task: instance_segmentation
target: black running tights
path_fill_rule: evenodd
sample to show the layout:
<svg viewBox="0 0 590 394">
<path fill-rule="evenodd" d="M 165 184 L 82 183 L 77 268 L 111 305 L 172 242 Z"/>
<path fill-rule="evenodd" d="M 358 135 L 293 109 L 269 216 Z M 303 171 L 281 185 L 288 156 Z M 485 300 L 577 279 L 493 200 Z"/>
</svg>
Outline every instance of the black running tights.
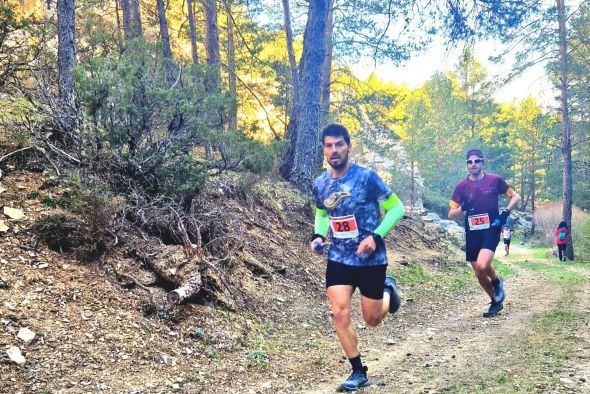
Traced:
<svg viewBox="0 0 590 394">
<path fill-rule="evenodd" d="M 559 244 L 557 245 L 558 249 L 559 260 L 562 261 L 565 254 L 566 244 Z"/>
</svg>

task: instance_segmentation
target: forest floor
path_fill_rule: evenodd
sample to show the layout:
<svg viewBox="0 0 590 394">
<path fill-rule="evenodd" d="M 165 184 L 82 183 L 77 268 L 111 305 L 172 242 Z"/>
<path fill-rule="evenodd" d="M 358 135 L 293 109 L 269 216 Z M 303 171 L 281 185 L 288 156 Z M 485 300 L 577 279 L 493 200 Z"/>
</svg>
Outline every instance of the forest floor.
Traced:
<svg viewBox="0 0 590 394">
<path fill-rule="evenodd" d="M 40 203 L 42 179 L 39 174 L 15 173 L 1 180 L 0 205 L 22 209 L 27 217 L 20 220 L 3 219 L 10 229 L 0 235 L 0 392 L 23 393 L 331 393 L 349 373 L 349 365 L 341 351 L 332 326 L 330 308 L 323 289 L 323 257 L 313 256 L 306 250 L 307 231 L 289 228 L 274 242 L 284 254 L 262 248 L 284 274 L 246 277 L 246 271 L 237 271 L 242 286 L 251 288 L 254 301 L 238 310 L 188 303 L 169 315 L 147 315 L 143 309 L 146 293 L 138 287 L 121 284 L 103 263 L 83 264 L 37 243 L 29 228 L 33 219 L 50 211 Z M 496 269 L 504 276 L 507 295 L 504 309 L 496 318 L 484 319 L 481 313 L 488 308 L 486 297 L 458 252 L 431 234 L 421 234 L 404 219 L 389 241 L 390 272 L 397 277 L 402 293 L 402 308 L 373 330 L 366 327 L 361 319 L 357 293 L 354 304 L 354 321 L 364 362 L 368 365 L 372 385 L 361 393 L 430 393 L 521 392 L 590 393 L 590 265 L 558 262 L 549 249 L 513 244 L 510 256 L 504 256 L 502 244 L 498 247 Z M 5 350 L 18 346 L 26 361 L 22 366 L 10 361 Z M 17 338 L 23 326 L 36 333 L 31 341 Z M 302 215 L 292 222 L 310 220 Z"/>
</svg>

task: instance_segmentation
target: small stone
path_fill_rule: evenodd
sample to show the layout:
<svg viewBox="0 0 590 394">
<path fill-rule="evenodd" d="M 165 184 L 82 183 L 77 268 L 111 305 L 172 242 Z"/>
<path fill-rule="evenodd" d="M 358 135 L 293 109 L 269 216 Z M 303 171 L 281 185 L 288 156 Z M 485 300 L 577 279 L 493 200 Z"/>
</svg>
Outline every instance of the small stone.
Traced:
<svg viewBox="0 0 590 394">
<path fill-rule="evenodd" d="M 10 229 L 9 228 L 2 219 L 1 221 L 0 219 L 0 232 L 6 232 Z"/>
<path fill-rule="evenodd" d="M 15 220 L 19 220 L 23 218 L 25 216 L 22 210 L 21 209 L 6 207 L 6 205 L 3 209 L 3 213 L 11 219 Z"/>
<path fill-rule="evenodd" d="M 391 345 L 395 345 L 395 340 L 392 338 L 387 338 L 387 344 L 391 346 Z"/>
<path fill-rule="evenodd" d="M 17 335 L 17 337 L 27 344 L 31 343 L 34 339 L 36 335 L 35 332 L 31 331 L 30 329 L 26 327 L 22 327 L 19 331 Z"/>
<path fill-rule="evenodd" d="M 272 381 L 268 380 L 270 381 L 267 381 L 261 385 L 261 388 L 264 389 L 268 389 L 272 388 Z"/>
<path fill-rule="evenodd" d="M 572 384 L 574 383 L 571 379 L 567 378 L 560 378 L 560 382 L 564 383 L 565 384 Z"/>
<path fill-rule="evenodd" d="M 436 333 L 437 329 L 433 328 L 428 328 L 425 333 L 429 340 L 431 340 L 434 336 Z"/>
<path fill-rule="evenodd" d="M 26 360 L 22 354 L 20 348 L 15 346 L 11 346 L 6 352 L 10 360 L 11 361 L 16 364 L 20 366 L 23 366 L 26 362 Z"/>
<path fill-rule="evenodd" d="M 161 357 L 164 363 L 170 365 L 175 366 L 176 364 L 176 358 L 165 354 L 162 354 Z"/>
</svg>

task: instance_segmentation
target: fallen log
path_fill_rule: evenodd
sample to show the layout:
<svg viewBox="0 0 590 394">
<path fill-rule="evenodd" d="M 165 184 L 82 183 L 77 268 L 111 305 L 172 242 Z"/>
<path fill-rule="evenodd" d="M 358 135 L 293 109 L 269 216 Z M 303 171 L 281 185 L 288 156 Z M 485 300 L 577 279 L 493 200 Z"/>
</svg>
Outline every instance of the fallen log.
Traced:
<svg viewBox="0 0 590 394">
<path fill-rule="evenodd" d="M 167 296 L 168 301 L 172 303 L 177 304 L 192 296 L 196 294 L 201 290 L 202 286 L 202 279 L 200 274 L 196 274 L 195 276 L 191 277 L 188 281 L 178 288 L 169 292 Z"/>
</svg>

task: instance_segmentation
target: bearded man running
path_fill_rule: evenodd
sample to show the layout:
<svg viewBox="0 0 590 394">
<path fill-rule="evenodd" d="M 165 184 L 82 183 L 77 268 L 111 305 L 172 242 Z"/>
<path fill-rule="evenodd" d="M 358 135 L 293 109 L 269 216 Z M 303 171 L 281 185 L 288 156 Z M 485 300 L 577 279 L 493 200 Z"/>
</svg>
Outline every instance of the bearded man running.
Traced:
<svg viewBox="0 0 590 394">
<path fill-rule="evenodd" d="M 363 317 L 367 325 L 373 327 L 378 325 L 388 313 L 393 313 L 400 307 L 400 299 L 394 278 L 386 275 L 387 257 L 383 238 L 404 215 L 404 207 L 398 198 L 376 173 L 350 162 L 349 156 L 352 146 L 347 129 L 340 124 L 330 124 L 323 129 L 322 136 L 323 153 L 331 169 L 314 180 L 313 192 L 316 208 L 314 233 L 310 247 L 311 252 L 319 253 L 323 252 L 325 238 L 329 230 L 331 236 L 326 273 L 327 296 L 332 305 L 332 311 L 337 337 L 352 367 L 352 374 L 340 386 L 340 391 L 354 391 L 370 384 L 367 375 L 367 367 L 362 364 L 357 337 L 351 319 L 351 302 L 354 291 L 358 287 L 361 294 L 361 308 Z M 387 211 L 381 221 L 380 207 Z"/>
</svg>

